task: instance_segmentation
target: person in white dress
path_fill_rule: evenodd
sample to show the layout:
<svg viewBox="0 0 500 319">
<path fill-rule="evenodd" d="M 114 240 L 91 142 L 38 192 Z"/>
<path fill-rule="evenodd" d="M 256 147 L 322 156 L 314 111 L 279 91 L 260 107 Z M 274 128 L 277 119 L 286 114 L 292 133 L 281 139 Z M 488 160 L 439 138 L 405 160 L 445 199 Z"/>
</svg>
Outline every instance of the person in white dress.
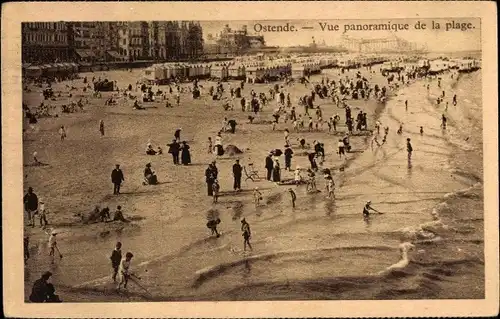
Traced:
<svg viewBox="0 0 500 319">
<path fill-rule="evenodd" d="M 131 260 L 133 256 L 132 252 L 127 252 L 125 258 L 121 260 L 118 271 L 119 278 L 119 282 L 117 288 L 118 289 L 120 289 L 122 284 L 125 289 L 127 288 L 127 284 L 129 279 L 132 275 L 130 265 L 131 267 Z"/>
</svg>

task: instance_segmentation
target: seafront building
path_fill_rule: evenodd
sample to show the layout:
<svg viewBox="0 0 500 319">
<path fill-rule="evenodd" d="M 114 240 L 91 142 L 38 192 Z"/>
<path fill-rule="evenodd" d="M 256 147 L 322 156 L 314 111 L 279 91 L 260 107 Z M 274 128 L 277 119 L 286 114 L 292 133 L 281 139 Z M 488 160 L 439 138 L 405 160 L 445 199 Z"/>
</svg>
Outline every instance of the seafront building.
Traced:
<svg viewBox="0 0 500 319">
<path fill-rule="evenodd" d="M 67 23 L 63 22 L 29 22 L 27 23 L 22 23 L 22 59 L 23 63 L 35 63 L 40 64 L 54 62 L 69 61 L 72 59 L 73 51 L 71 44 L 71 40 L 70 29 Z"/>
<path fill-rule="evenodd" d="M 46 22 L 22 23 L 22 63 L 34 63 L 38 64 L 64 62 L 97 63 L 116 61 L 130 62 L 137 61 L 158 61 L 196 59 L 203 54 L 203 31 L 199 22 L 191 21 L 154 21 L 102 22 Z"/>
</svg>

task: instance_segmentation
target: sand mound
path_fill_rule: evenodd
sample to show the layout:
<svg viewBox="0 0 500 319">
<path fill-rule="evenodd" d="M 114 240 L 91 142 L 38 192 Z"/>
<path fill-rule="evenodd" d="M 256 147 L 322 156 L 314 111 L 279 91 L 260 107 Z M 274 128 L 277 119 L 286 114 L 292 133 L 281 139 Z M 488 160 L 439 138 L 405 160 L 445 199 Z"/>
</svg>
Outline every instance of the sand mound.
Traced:
<svg viewBox="0 0 500 319">
<path fill-rule="evenodd" d="M 239 148 L 233 145 L 228 145 L 225 150 L 226 151 L 224 152 L 230 156 L 236 155 L 238 154 L 242 154 L 243 152 L 243 151 L 239 149 Z"/>
</svg>

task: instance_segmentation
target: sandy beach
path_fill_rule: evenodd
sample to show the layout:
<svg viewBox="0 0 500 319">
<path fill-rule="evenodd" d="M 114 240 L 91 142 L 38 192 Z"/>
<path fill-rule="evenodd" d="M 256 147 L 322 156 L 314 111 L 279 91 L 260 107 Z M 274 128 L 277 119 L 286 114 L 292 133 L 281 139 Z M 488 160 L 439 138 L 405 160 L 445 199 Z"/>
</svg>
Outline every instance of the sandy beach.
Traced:
<svg viewBox="0 0 500 319">
<path fill-rule="evenodd" d="M 63 96 L 47 103 L 57 106 L 68 102 L 66 85 L 78 87 L 74 99 L 81 95 L 89 100 L 83 111 L 40 119 L 34 130 L 25 123 L 24 152 L 24 185 L 33 187 L 37 195 L 45 200 L 50 227 L 59 230 L 58 244 L 65 257 L 51 264 L 48 256 L 47 235 L 39 226 L 23 229 L 30 237 L 30 257 L 25 268 L 25 289 L 27 298 L 33 282 L 43 271 L 50 270 L 58 293 L 64 301 L 235 300 L 483 298 L 484 282 L 482 183 L 482 107 L 479 72 L 454 76 L 444 73 L 440 89 L 434 80 L 417 80 L 390 93 L 390 99 L 383 104 L 374 100 L 348 100 L 354 117 L 360 110 L 368 113 L 368 128 L 373 130 L 376 119 L 389 128 L 387 142 L 380 147 L 371 146 L 372 135 L 351 136 L 352 151 L 345 161 L 336 154 L 338 138 L 346 131 L 344 112 L 328 99 L 317 99 L 325 118 L 339 114 L 342 119 L 338 134 L 329 133 L 327 125 L 315 132 L 293 132 L 291 124 L 281 121 L 273 132 L 271 122 L 276 101 L 271 101 L 257 117 L 254 124 L 248 123 L 248 112 L 242 112 L 237 99 L 233 111 L 224 111 L 220 101 L 209 100 L 208 89 L 213 83 L 202 81 L 202 98 L 194 100 L 188 92 L 181 94 L 180 106 L 166 109 L 164 101 L 145 103 L 146 110 L 132 110 L 133 101 L 120 97 L 116 106 L 105 106 L 103 101 L 113 93 L 104 92 L 100 99 L 82 92 L 82 79 L 53 84 L 56 95 L 60 90 Z M 288 188 L 265 180 L 252 181 L 243 179 L 241 192 L 232 192 L 232 166 L 237 157 L 244 166 L 253 163 L 261 178 L 265 176 L 264 159 L 271 149 L 283 149 L 283 130 L 289 128 L 294 155 L 291 166 L 310 167 L 296 140 L 303 137 L 310 146 L 316 140 L 325 144 L 325 167 L 332 170 L 336 186 L 335 200 L 327 199 L 322 174 L 317 175 L 318 193 L 307 193 L 304 185 L 295 188 L 298 206 L 292 210 Z M 216 159 L 222 196 L 216 205 L 206 194 L 204 171 L 215 156 L 207 153 L 207 138 L 216 136 L 224 117 L 237 120 L 236 134 L 223 133 L 223 145 L 236 145 L 244 153 Z M 117 293 L 111 278 L 110 255 L 117 241 L 123 242 L 123 251 L 134 252 L 133 270 L 141 276 L 140 286 L 131 284 L 126 292 Z M 120 204 L 129 222 L 83 224 L 75 214 L 89 214 L 96 205 L 114 210 Z M 176 167 L 166 150 L 176 128 L 182 128 L 181 138 L 191 146 L 192 165 Z M 80 77 L 100 77 L 115 81 L 120 89 L 136 83 L 141 70 L 80 73 Z M 115 164 L 120 164 L 125 176 L 120 196 L 114 196 L 110 176 Z M 252 251 L 244 253 L 240 225 L 243 216 L 252 226 Z M 296 105 L 298 97 L 310 92 L 310 87 L 297 83 L 285 88 L 298 112 L 302 113 L 302 107 Z M 215 209 L 221 221 L 219 238 L 212 236 L 206 226 L 207 212 Z M 341 75 L 338 69 L 330 69 L 311 77 L 311 82 L 320 82 L 322 77 L 338 80 L 340 76 L 355 76 L 356 69 Z M 158 175 L 159 185 L 142 185 L 144 165 L 150 162 Z M 24 92 L 23 100 L 30 108 L 42 102 L 41 88 L 30 86 L 31 92 Z M 372 83 L 384 86 L 387 82 L 375 66 L 374 73 L 359 69 Z M 365 221 L 361 213 L 366 200 L 383 213 Z M 267 93 L 273 84 L 246 84 L 242 95 L 248 96 L 251 89 Z M 147 156 L 144 151 L 147 141 L 165 150 L 163 155 Z M 407 168 L 406 140 L 409 136 L 414 149 L 411 169 Z M 263 206 L 254 208 L 252 190 L 257 186 L 263 195 Z M 434 102 L 442 90 L 446 91 L 447 110 Z M 57 131 L 62 124 L 66 127 L 67 139 L 61 142 Z M 32 154 L 36 151 L 44 166 L 33 166 Z M 440 129 L 442 113 L 448 117 L 448 129 Z M 99 119 L 105 122 L 105 136 L 99 136 Z M 282 170 L 282 178 L 293 178 L 293 172 Z M 460 102 L 454 107 L 450 101 L 455 93 Z M 402 122 L 404 134 L 395 134 Z M 408 111 L 404 105 L 405 99 L 409 101 Z"/>
</svg>

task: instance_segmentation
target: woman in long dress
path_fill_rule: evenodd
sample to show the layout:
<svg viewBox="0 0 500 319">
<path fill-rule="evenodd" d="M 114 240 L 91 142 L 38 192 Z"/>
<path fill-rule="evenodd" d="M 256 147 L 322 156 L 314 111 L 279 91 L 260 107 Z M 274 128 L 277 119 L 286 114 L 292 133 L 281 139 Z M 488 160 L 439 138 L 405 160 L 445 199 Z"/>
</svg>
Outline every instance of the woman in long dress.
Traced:
<svg viewBox="0 0 500 319">
<path fill-rule="evenodd" d="M 187 165 L 191 163 L 191 158 L 189 148 L 190 150 L 190 146 L 188 145 L 187 145 L 186 141 L 184 141 L 182 142 L 181 151 L 181 162 L 183 165 Z"/>
<path fill-rule="evenodd" d="M 278 160 L 276 160 L 273 169 L 273 181 L 276 182 L 280 182 L 280 165 Z"/>
</svg>

